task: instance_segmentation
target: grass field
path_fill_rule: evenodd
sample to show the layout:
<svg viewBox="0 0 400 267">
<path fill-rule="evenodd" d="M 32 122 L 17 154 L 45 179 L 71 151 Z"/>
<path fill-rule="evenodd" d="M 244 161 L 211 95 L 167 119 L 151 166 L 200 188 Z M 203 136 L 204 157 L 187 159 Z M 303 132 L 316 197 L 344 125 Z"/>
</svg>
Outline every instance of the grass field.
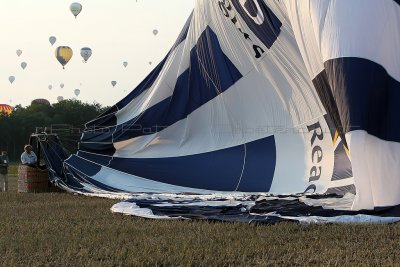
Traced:
<svg viewBox="0 0 400 267">
<path fill-rule="evenodd" d="M 116 200 L 83 197 L 64 193 L 20 194 L 16 192 L 16 178 L 10 178 L 10 192 L 0 194 L 0 266 L 188 266 L 323 266 L 400 266 L 400 224 L 380 225 L 311 225 L 307 226 L 290 223 L 284 223 L 276 225 L 252 225 L 240 223 L 216 223 L 204 221 L 158 221 L 113 214 L 109 210 Z"/>
</svg>

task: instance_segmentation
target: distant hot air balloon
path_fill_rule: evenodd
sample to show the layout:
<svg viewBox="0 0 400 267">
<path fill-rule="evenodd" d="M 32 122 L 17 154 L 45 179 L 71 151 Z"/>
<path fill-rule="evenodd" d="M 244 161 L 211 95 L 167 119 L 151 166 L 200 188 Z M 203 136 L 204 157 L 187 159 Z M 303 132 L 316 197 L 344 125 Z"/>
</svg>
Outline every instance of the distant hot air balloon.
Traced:
<svg viewBox="0 0 400 267">
<path fill-rule="evenodd" d="M 16 52 L 16 53 L 18 57 L 22 54 L 22 50 L 18 49 Z"/>
<path fill-rule="evenodd" d="M 48 87 L 50 91 L 52 89 L 52 85 L 50 85 Z"/>
<path fill-rule="evenodd" d="M 149 65 L 152 65 L 152 62 L 150 60 Z"/>
<path fill-rule="evenodd" d="M 117 83 L 116 81 L 111 81 L 112 86 L 115 87 Z"/>
<path fill-rule="evenodd" d="M 55 51 L 55 55 L 57 59 L 63 67 L 64 70 L 66 64 L 69 62 L 73 55 L 73 52 L 71 48 L 67 46 L 59 46 Z"/>
<path fill-rule="evenodd" d="M 9 115 L 13 112 L 13 108 L 10 106 L 6 104 L 0 104 L 0 113 L 6 113 L 4 114 Z"/>
<path fill-rule="evenodd" d="M 76 3 L 72 3 L 70 6 L 70 10 L 75 17 L 75 18 L 79 15 L 82 10 L 82 5 L 80 3 L 74 2 Z"/>
<path fill-rule="evenodd" d="M 79 89 L 75 89 L 74 92 L 74 94 L 78 97 L 80 93 L 80 90 Z"/>
<path fill-rule="evenodd" d="M 55 36 L 51 36 L 50 38 L 49 36 L 49 42 L 51 43 L 52 47 L 56 41 L 56 37 Z"/>
<path fill-rule="evenodd" d="M 154 28 L 153 33 L 155 37 L 158 33 L 158 30 L 156 29 L 155 30 Z"/>
<path fill-rule="evenodd" d="M 27 63 L 26 62 L 22 62 L 21 65 L 22 69 L 25 69 L 27 67 Z"/>
<path fill-rule="evenodd" d="M 123 62 L 123 66 L 126 68 L 128 66 L 128 62 L 124 61 L 126 62 Z"/>
<path fill-rule="evenodd" d="M 64 88 L 64 84 L 62 82 L 60 85 L 61 88 Z"/>
<path fill-rule="evenodd" d="M 58 96 L 57 99 L 58 102 L 60 102 L 64 100 L 65 99 L 61 96 Z"/>
<path fill-rule="evenodd" d="M 45 105 L 50 106 L 50 102 L 46 99 L 42 98 L 38 98 L 40 99 L 36 99 L 32 100 L 31 105 Z"/>
<path fill-rule="evenodd" d="M 12 84 L 15 80 L 15 76 L 10 76 L 9 78 L 9 82 Z"/>
<path fill-rule="evenodd" d="M 80 53 L 82 57 L 83 58 L 85 63 L 86 63 L 89 58 L 90 58 L 92 54 L 92 50 L 90 48 L 86 47 L 85 47 L 83 48 L 82 48 Z"/>
</svg>

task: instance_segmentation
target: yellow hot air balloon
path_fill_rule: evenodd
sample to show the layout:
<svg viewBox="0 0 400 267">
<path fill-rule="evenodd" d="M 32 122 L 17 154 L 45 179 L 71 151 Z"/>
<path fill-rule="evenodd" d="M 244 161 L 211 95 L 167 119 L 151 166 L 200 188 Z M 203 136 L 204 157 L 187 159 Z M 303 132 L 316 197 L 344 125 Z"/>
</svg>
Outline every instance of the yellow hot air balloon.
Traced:
<svg viewBox="0 0 400 267">
<path fill-rule="evenodd" d="M 63 67 L 64 70 L 66 64 L 69 62 L 73 55 L 73 52 L 71 48 L 67 46 L 59 46 L 55 51 L 55 55 L 57 59 Z"/>
</svg>

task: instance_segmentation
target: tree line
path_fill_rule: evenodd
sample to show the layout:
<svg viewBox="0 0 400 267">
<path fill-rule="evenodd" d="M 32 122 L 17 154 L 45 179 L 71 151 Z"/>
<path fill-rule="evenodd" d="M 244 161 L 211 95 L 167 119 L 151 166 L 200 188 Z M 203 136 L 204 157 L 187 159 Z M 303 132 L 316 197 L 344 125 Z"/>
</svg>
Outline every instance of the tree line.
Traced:
<svg viewBox="0 0 400 267">
<path fill-rule="evenodd" d="M 7 151 L 11 161 L 18 161 L 21 153 L 23 152 L 23 146 L 29 142 L 30 135 L 36 131 L 40 132 L 47 127 L 47 131 L 58 133 L 65 147 L 72 152 L 76 150 L 79 139 L 85 123 L 91 120 L 105 111 L 109 107 L 104 107 L 97 103 L 90 104 L 77 100 L 64 100 L 52 105 L 33 103 L 29 106 L 25 107 L 18 105 L 10 115 L 4 113 L 0 113 L 0 151 Z"/>
</svg>

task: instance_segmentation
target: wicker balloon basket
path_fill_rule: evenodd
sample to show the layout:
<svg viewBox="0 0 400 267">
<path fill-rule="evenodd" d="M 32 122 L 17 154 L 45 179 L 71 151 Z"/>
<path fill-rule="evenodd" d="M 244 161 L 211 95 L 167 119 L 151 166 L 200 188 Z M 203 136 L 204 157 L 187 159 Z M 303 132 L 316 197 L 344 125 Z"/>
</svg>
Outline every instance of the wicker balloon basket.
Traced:
<svg viewBox="0 0 400 267">
<path fill-rule="evenodd" d="M 37 168 L 33 168 L 26 165 L 19 165 L 18 172 L 18 192 L 23 193 L 37 192 L 35 193 L 43 192 L 48 192 L 49 183 L 48 174 L 47 170 L 42 170 Z"/>
</svg>

